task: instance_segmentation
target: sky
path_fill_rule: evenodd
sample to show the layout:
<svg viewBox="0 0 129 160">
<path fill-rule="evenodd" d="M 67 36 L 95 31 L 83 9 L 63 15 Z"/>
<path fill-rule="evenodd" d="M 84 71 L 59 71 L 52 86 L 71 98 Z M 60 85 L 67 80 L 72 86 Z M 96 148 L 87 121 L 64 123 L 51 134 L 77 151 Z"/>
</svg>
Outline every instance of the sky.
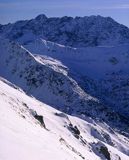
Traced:
<svg viewBox="0 0 129 160">
<path fill-rule="evenodd" d="M 30 19 L 35 17 L 40 14 L 46 14 L 46 16 L 51 17 L 72 16 L 72 17 L 79 16 L 80 16 L 100 15 L 105 17 L 109 16 L 111 17 L 120 23 L 125 25 L 129 27 L 129 0 L 0 0 L 0 24 L 5 24 L 10 22 L 14 22 L 18 20 Z"/>
</svg>

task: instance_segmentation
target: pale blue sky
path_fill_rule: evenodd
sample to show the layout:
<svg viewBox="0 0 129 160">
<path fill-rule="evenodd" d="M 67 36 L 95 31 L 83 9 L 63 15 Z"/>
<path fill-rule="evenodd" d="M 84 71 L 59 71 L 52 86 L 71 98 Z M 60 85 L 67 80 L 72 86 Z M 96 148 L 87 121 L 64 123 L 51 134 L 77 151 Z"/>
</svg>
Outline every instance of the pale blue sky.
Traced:
<svg viewBox="0 0 129 160">
<path fill-rule="evenodd" d="M 0 0 L 0 23 L 3 24 L 10 22 L 14 22 L 18 20 L 28 19 L 36 17 L 39 14 L 45 13 L 48 17 L 57 16 L 59 17 L 67 15 L 68 16 L 74 16 L 72 17 L 79 16 L 99 15 L 106 16 L 110 16 L 116 20 L 120 23 L 125 25 L 129 27 L 129 0 Z"/>
</svg>

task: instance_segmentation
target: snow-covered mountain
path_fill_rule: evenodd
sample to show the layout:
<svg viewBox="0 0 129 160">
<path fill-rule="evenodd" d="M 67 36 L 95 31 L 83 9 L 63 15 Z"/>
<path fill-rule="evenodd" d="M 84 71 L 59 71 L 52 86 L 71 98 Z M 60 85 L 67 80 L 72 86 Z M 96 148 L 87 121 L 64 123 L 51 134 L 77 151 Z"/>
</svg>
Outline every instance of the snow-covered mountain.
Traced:
<svg viewBox="0 0 129 160">
<path fill-rule="evenodd" d="M 125 132 L 129 132 L 128 131 L 126 119 L 123 119 L 120 114 L 116 112 L 111 108 L 102 104 L 99 100 L 93 97 L 88 94 L 82 89 L 80 87 L 75 80 L 68 76 L 68 68 L 62 64 L 58 61 L 48 57 L 36 56 L 33 55 L 27 50 L 25 48 L 14 42 L 1 38 L 0 45 L 1 50 L 0 65 L 0 74 L 9 81 L 23 89 L 27 94 L 33 96 L 39 100 L 48 104 L 56 108 L 69 114 L 76 114 L 79 116 L 84 116 L 88 115 L 95 118 L 95 119 L 104 120 L 112 126 L 115 127 L 121 132 L 123 127 Z M 101 112 L 101 115 L 98 114 Z"/>
<path fill-rule="evenodd" d="M 23 46 L 33 53 L 38 55 L 39 56 L 35 55 L 36 57 L 40 57 L 42 59 L 41 55 L 45 55 L 61 61 L 68 69 L 68 75 L 72 77 L 84 90 L 85 91 L 91 95 L 99 99 L 103 104 L 115 109 L 115 110 L 121 114 L 126 116 L 129 117 L 129 96 L 128 92 L 129 86 L 128 88 L 129 74 L 128 68 L 129 64 L 129 46 L 128 44 L 112 46 L 102 47 L 99 46 L 97 47 L 75 48 L 63 46 L 49 41 L 46 41 L 42 39 L 38 39 L 25 45 Z"/>
<path fill-rule="evenodd" d="M 75 116 L 71 116 L 57 110 L 39 101 L 34 98 L 27 96 L 24 91 L 23 91 L 6 80 L 2 78 L 0 78 L 0 137 L 1 137 L 0 144 L 0 159 L 3 160 L 17 159 L 21 160 L 26 159 L 36 160 L 45 159 L 51 160 L 55 159 L 64 160 L 64 159 L 71 160 L 79 160 L 83 159 L 88 160 L 101 160 L 99 159 L 108 160 L 129 160 L 129 139 L 121 135 L 107 125 L 103 123 L 97 122 L 90 118 L 86 117 L 85 121 Z"/>
<path fill-rule="evenodd" d="M 46 160 L 57 159 L 80 159 L 95 160 L 99 159 L 106 160 L 124 160 L 129 159 L 129 106 L 129 73 L 128 69 L 129 63 L 129 28 L 119 24 L 112 19 L 99 16 L 83 17 L 76 17 L 48 18 L 44 15 L 40 15 L 33 20 L 19 21 L 13 24 L 4 25 L 0 25 L 0 77 L 0 86 L 1 122 L 0 136 L 2 137 L 1 146 L 4 146 L 0 152 L 0 158 L 5 159 L 9 159 L 7 153 L 13 141 L 11 159 L 43 159 L 44 156 Z M 21 150 L 23 157 L 18 155 Z M 30 147 L 29 154 L 26 153 Z M 11 120 L 8 122 L 8 117 Z"/>
<path fill-rule="evenodd" d="M 129 29 L 123 25 L 120 24 L 113 20 L 112 18 L 108 17 L 97 16 L 83 17 L 75 17 L 75 18 L 64 16 L 66 17 L 58 18 L 59 17 L 53 18 L 48 18 L 43 14 L 38 16 L 34 19 L 23 21 L 19 21 L 13 24 L 3 25 L 5 26 L 0 26 L 0 32 L 4 34 L 5 36 L 10 38 L 12 40 L 16 40 L 25 43 L 32 40 L 36 37 L 40 37 L 46 40 L 69 46 L 80 47 L 92 46 L 105 45 L 114 45 L 118 44 L 129 43 Z M 32 37 L 29 40 L 28 37 Z"/>
</svg>

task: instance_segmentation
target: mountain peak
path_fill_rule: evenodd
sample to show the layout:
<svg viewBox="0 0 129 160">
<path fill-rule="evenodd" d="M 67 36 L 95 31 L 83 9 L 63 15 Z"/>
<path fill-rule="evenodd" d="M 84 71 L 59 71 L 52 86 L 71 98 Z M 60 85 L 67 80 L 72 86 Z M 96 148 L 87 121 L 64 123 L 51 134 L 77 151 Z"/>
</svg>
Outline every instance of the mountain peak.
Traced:
<svg viewBox="0 0 129 160">
<path fill-rule="evenodd" d="M 47 19 L 47 16 L 45 14 L 41 14 L 39 15 L 34 19 L 38 20 L 42 20 Z"/>
</svg>

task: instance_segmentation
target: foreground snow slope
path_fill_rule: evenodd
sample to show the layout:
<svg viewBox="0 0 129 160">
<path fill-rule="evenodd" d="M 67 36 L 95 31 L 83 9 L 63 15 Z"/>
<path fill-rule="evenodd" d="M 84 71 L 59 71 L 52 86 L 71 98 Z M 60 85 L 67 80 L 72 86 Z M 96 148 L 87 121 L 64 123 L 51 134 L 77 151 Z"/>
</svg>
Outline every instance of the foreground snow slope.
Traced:
<svg viewBox="0 0 129 160">
<path fill-rule="evenodd" d="M 3 160 L 11 160 L 9 159 L 17 160 L 17 159 L 21 160 L 25 159 L 38 160 L 42 159 L 51 160 L 55 159 L 64 160 L 82 160 L 80 159 L 93 160 L 107 159 L 116 160 L 129 160 L 129 141 L 128 139 L 112 130 L 108 125 L 95 122 L 95 121 L 87 117 L 86 121 L 80 119 L 74 116 L 70 116 L 60 112 L 52 107 L 38 101 L 34 98 L 28 96 L 20 89 L 9 82 L 2 78 L 1 77 L 0 84 L 0 138 L 1 136 L 0 144 L 0 159 Z M 38 115 L 43 115 L 46 129 L 42 126 L 38 120 L 34 116 L 34 111 L 36 111 Z M 75 133 L 74 129 L 76 125 L 80 133 Z M 103 153 L 103 147 L 106 150 Z"/>
</svg>

